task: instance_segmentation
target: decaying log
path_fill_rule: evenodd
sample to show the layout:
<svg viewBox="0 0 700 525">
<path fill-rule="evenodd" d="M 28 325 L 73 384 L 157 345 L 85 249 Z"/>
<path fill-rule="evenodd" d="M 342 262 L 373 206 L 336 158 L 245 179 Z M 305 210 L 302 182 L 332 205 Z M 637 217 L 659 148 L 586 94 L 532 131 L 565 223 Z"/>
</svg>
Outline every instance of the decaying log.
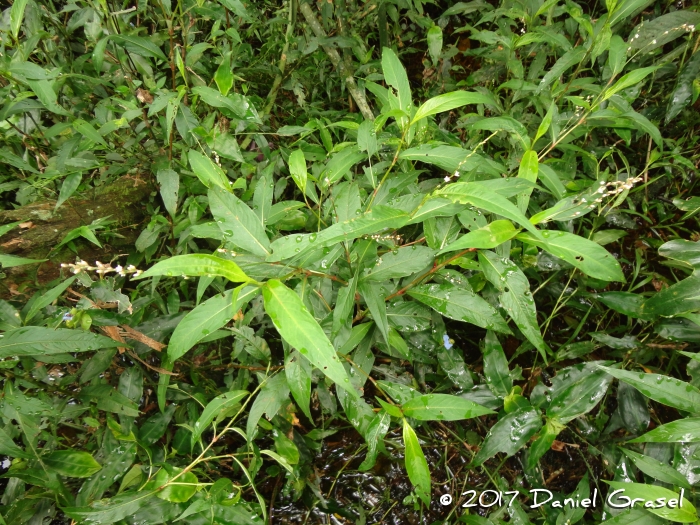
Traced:
<svg viewBox="0 0 700 525">
<path fill-rule="evenodd" d="M 44 263 L 1 269 L 6 277 L 4 285 L 9 287 L 9 282 L 17 282 L 25 276 L 34 275 L 41 283 L 58 277 L 61 262 L 74 262 L 75 254 L 66 249 L 53 250 L 70 231 L 83 225 L 88 226 L 96 219 L 107 217 L 117 222 L 109 227 L 124 238 L 114 237 L 102 250 L 86 241 L 76 241 L 79 255 L 90 262 L 96 255 L 107 261 L 112 254 L 118 253 L 120 247 L 132 246 L 143 227 L 148 196 L 155 188 L 152 182 L 137 177 L 125 176 L 111 184 L 96 188 L 90 194 L 68 200 L 55 210 L 55 201 L 40 201 L 12 210 L 0 211 L 0 225 L 22 220 L 21 225 L 0 238 L 0 252 L 33 259 L 50 259 Z"/>
</svg>

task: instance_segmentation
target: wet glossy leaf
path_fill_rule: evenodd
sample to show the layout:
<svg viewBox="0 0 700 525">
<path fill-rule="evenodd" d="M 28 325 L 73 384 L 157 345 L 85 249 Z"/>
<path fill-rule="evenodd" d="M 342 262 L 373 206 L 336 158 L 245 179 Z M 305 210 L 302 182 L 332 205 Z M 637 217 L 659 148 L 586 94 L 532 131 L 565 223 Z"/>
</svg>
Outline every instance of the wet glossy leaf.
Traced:
<svg viewBox="0 0 700 525">
<path fill-rule="evenodd" d="M 593 369 L 585 373 L 573 373 L 570 381 L 564 380 L 559 388 L 553 393 L 550 405 L 547 410 L 547 416 L 556 419 L 562 423 L 566 423 L 578 417 L 591 411 L 603 399 L 612 380 L 601 370 L 597 371 Z"/>
<path fill-rule="evenodd" d="M 492 392 L 497 396 L 503 398 L 510 394 L 513 385 L 508 366 L 508 362 L 497 336 L 492 331 L 488 331 L 485 340 L 485 344 L 483 352 L 483 357 L 484 375 L 488 385 Z"/>
<path fill-rule="evenodd" d="M 290 174 L 292 178 L 301 191 L 304 193 L 306 192 L 307 172 L 306 162 L 303 151 L 301 149 L 297 149 L 290 154 L 288 162 Z"/>
<path fill-rule="evenodd" d="M 651 477 L 660 481 L 685 488 L 691 491 L 691 486 L 683 475 L 671 466 L 656 459 L 627 449 L 621 448 L 622 452 L 633 461 L 636 467 L 644 473 Z"/>
<path fill-rule="evenodd" d="M 405 69 L 395 52 L 391 49 L 386 47 L 382 49 L 382 69 L 386 83 L 393 87 L 396 91 L 400 109 L 409 114 L 412 105 L 412 101 L 410 87 L 407 74 Z"/>
<path fill-rule="evenodd" d="M 196 476 L 191 472 L 185 472 L 181 469 L 173 466 L 170 474 L 164 469 L 159 470 L 154 479 L 156 486 L 161 487 L 165 485 L 163 489 L 156 493 L 157 497 L 163 500 L 176 503 L 186 502 L 196 493 L 198 480 Z"/>
<path fill-rule="evenodd" d="M 51 453 L 47 456 L 42 458 L 42 461 L 49 467 L 58 474 L 62 476 L 81 478 L 89 477 L 96 472 L 103 468 L 89 453 L 72 450 L 59 450 Z"/>
<path fill-rule="evenodd" d="M 256 397 L 251 407 L 247 421 L 246 432 L 250 439 L 254 435 L 259 419 L 265 414 L 269 420 L 275 416 L 283 404 L 288 398 L 290 391 L 285 375 L 279 374 L 267 379 L 259 393 Z"/>
<path fill-rule="evenodd" d="M 320 175 L 321 186 L 327 187 L 338 181 L 353 166 L 359 162 L 366 159 L 367 154 L 360 151 L 356 144 L 342 150 L 331 157 L 327 164 L 325 169 Z"/>
<path fill-rule="evenodd" d="M 248 396 L 248 391 L 237 390 L 224 393 L 216 397 L 207 404 L 200 416 L 194 424 L 191 437 L 193 446 L 199 439 L 203 432 L 207 430 L 217 416 L 240 403 L 244 399 Z"/>
<path fill-rule="evenodd" d="M 444 394 L 429 394 L 416 397 L 404 403 L 401 408 L 405 416 L 424 421 L 453 421 L 472 418 L 488 414 L 493 414 L 494 412 L 484 407 L 466 399 L 456 396 Z"/>
<path fill-rule="evenodd" d="M 599 366 L 603 370 L 612 376 L 633 386 L 646 396 L 660 403 L 685 411 L 693 413 L 700 413 L 700 390 L 692 385 L 674 378 L 658 374 L 649 374 Z"/>
<path fill-rule="evenodd" d="M 80 330 L 64 329 L 60 328 L 54 329 L 42 327 L 30 326 L 6 331 L 0 339 L 0 358 L 11 356 L 38 355 L 47 355 L 98 350 L 104 348 L 111 348 L 125 345 L 106 337 Z"/>
<path fill-rule="evenodd" d="M 506 220 L 498 220 L 490 222 L 486 227 L 476 229 L 464 235 L 457 240 L 438 252 L 438 254 L 454 251 L 458 251 L 470 248 L 487 249 L 495 248 L 504 242 L 514 237 L 518 232 L 510 221 Z"/>
<path fill-rule="evenodd" d="M 550 352 L 549 348 L 542 338 L 537 322 L 536 309 L 527 278 L 515 264 L 508 259 L 500 259 L 495 253 L 488 251 L 479 251 L 479 258 L 480 264 L 486 278 L 501 292 L 501 304 L 527 338 L 540 352 L 543 357 Z"/>
<path fill-rule="evenodd" d="M 103 523 L 113 523 L 133 515 L 141 508 L 149 502 L 155 495 L 157 491 L 143 491 L 139 492 L 131 492 L 118 495 L 108 499 L 98 500 L 89 506 L 83 507 L 63 507 L 62 510 L 66 515 L 73 519 L 83 521 L 97 525 Z"/>
<path fill-rule="evenodd" d="M 663 244 L 659 247 L 658 251 L 659 255 L 678 261 L 684 262 L 696 269 L 700 269 L 700 241 L 693 242 L 681 239 L 676 239 Z"/>
<path fill-rule="evenodd" d="M 420 246 L 404 247 L 387 253 L 380 257 L 375 265 L 362 279 L 366 281 L 383 281 L 397 278 L 409 275 L 424 269 L 433 262 L 435 252 L 428 247 Z"/>
<path fill-rule="evenodd" d="M 259 293 L 259 287 L 247 286 L 238 292 L 235 305 L 233 301 L 233 290 L 228 290 L 222 295 L 216 295 L 200 304 L 187 314 L 177 326 L 170 339 L 168 347 L 168 356 L 173 363 L 191 349 L 195 344 L 225 325 L 232 319 L 235 313 Z"/>
<path fill-rule="evenodd" d="M 508 200 L 497 193 L 490 191 L 481 185 L 465 183 L 467 184 L 461 184 L 453 189 L 448 186 L 440 193 L 458 202 L 469 204 L 494 214 L 500 215 L 513 221 L 531 232 L 533 237 L 538 239 L 542 238 L 540 233 L 520 211 L 519 209 Z M 458 189 L 460 193 L 452 193 Z"/>
<path fill-rule="evenodd" d="M 370 424 L 366 435 L 367 449 L 367 453 L 363 462 L 359 465 L 358 470 L 363 471 L 369 470 L 375 465 L 377 456 L 379 451 L 382 447 L 384 437 L 388 431 L 390 425 L 391 419 L 390 415 L 386 411 L 382 411 L 377 414 Z"/>
<path fill-rule="evenodd" d="M 415 432 L 405 418 L 403 421 L 403 439 L 405 447 L 405 464 L 409 479 L 416 489 L 416 492 L 425 505 L 430 505 L 431 486 L 430 471 L 424 454 L 419 443 Z"/>
<path fill-rule="evenodd" d="M 211 210 L 226 240 L 255 255 L 264 257 L 270 254 L 270 243 L 260 219 L 249 207 L 234 195 L 218 188 L 212 188 L 208 193 Z"/>
<path fill-rule="evenodd" d="M 288 344 L 297 349 L 300 353 L 334 382 L 337 386 L 346 390 L 354 397 L 358 396 L 357 391 L 351 386 L 346 372 L 339 360 L 335 350 L 320 326 L 307 309 L 297 294 L 288 288 L 281 282 L 273 279 L 267 282 L 263 290 L 265 310 L 270 317 L 277 330 Z"/>
<path fill-rule="evenodd" d="M 432 308 L 439 313 L 452 319 L 468 322 L 484 328 L 490 329 L 505 333 L 510 333 L 506 323 L 493 307 L 478 295 L 474 293 L 466 281 L 459 286 L 446 282 L 441 284 L 432 284 L 416 286 L 407 292 L 409 296 Z"/>
<path fill-rule="evenodd" d="M 682 523 L 692 523 L 697 521 L 697 512 L 693 504 L 686 499 L 681 497 L 682 492 L 680 494 L 659 486 L 636 483 L 629 483 L 609 481 L 605 481 L 614 491 L 621 490 L 619 495 L 625 498 L 617 500 L 612 496 L 608 495 L 608 501 L 611 497 L 619 504 L 629 501 L 635 498 L 640 498 L 645 502 L 649 500 L 656 500 L 662 498 L 667 502 L 665 506 L 650 508 L 645 506 L 646 510 L 665 519 Z M 672 499 L 676 500 L 677 508 L 673 508 L 668 503 Z"/>
<path fill-rule="evenodd" d="M 589 276 L 607 281 L 617 281 L 624 282 L 625 278 L 618 262 L 607 250 L 596 243 L 577 235 L 562 231 L 543 231 L 544 241 L 526 233 L 519 234 L 515 237 L 522 241 L 539 247 L 571 264 Z"/>
<path fill-rule="evenodd" d="M 477 466 L 499 453 L 504 453 L 508 456 L 512 456 L 526 444 L 529 440 L 542 426 L 541 416 L 537 411 L 531 408 L 522 408 L 506 415 L 490 429 L 478 452 L 472 461 L 472 466 Z"/>
<path fill-rule="evenodd" d="M 313 420 L 310 411 L 311 383 L 311 375 L 312 373 L 310 364 L 308 360 L 302 358 L 298 351 L 294 350 L 287 357 L 285 361 L 285 373 L 289 387 L 294 398 L 301 411 L 306 415 L 309 420 Z"/>
<path fill-rule="evenodd" d="M 700 442 L 700 418 L 686 418 L 659 426 L 643 435 L 629 441 L 632 443 L 641 442 L 656 442 L 661 443 L 684 442 Z"/>
<path fill-rule="evenodd" d="M 137 279 L 142 279 L 155 276 L 220 276 L 225 278 L 232 282 L 243 283 L 252 281 L 234 262 L 211 255 L 203 254 L 189 254 L 171 257 L 156 264 L 137 277 Z"/>
</svg>

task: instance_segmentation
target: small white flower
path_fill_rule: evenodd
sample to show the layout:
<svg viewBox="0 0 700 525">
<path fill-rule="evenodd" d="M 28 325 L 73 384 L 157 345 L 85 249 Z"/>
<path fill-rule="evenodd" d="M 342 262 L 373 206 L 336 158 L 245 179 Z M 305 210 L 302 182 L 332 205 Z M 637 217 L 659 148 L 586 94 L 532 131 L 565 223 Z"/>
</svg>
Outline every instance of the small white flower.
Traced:
<svg viewBox="0 0 700 525">
<path fill-rule="evenodd" d="M 450 181 L 450 177 L 449 176 L 445 176 L 444 179 L 445 182 L 449 182 Z"/>
</svg>

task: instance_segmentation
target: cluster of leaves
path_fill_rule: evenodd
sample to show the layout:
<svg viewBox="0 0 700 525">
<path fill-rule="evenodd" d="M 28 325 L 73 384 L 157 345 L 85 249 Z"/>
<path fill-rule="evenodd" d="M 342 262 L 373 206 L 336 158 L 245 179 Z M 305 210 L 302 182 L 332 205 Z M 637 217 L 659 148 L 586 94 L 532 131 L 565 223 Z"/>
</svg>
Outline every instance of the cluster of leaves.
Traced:
<svg viewBox="0 0 700 525">
<path fill-rule="evenodd" d="M 524 498 L 472 523 L 544 521 L 555 524 L 613 517 L 615 523 L 697 520 L 693 487 L 700 479 L 700 355 L 687 349 L 700 341 L 700 247 L 696 235 L 700 198 L 692 196 L 698 149 L 692 105 L 697 97 L 700 54 L 694 32 L 700 13 L 689 9 L 660 9 L 647 0 L 609 0 L 598 14 L 569 1 L 431 4 L 414 1 L 329 2 L 246 5 L 238 0 L 139 3 L 134 7 L 76 1 L 62 5 L 16 0 L 2 17 L 2 160 L 9 168 L 0 185 L 18 206 L 55 193 L 57 209 L 76 194 L 120 177 L 152 177 L 160 189 L 147 209 L 151 217 L 122 266 L 63 262 L 75 275 L 46 287 L 26 301 L 0 301 L 0 367 L 4 375 L 0 453 L 10 456 L 0 520 L 20 524 L 63 515 L 78 523 L 262 523 L 269 514 L 261 483 L 284 479 L 283 496 L 335 511 L 314 471 L 314 455 L 345 421 L 359 436 L 356 470 L 371 471 L 380 456 L 399 454 L 413 490 L 402 503 L 437 509 L 426 447 L 438 427 L 474 471 L 486 472 L 494 490 L 520 490 Z M 635 494 L 668 495 L 685 488 L 684 506 L 658 509 L 552 509 L 527 512 L 522 504 L 530 488 L 546 487 L 543 462 L 563 432 L 601 466 L 599 480 L 578 473 L 576 495 L 590 494 L 589 481 L 606 493 L 603 477 Z M 109 222 L 101 218 L 68 233 L 63 242 L 80 251 L 79 237 L 96 245 Z M 424 57 L 416 82 L 399 57 Z M 520 461 L 517 476 L 500 469 L 511 455 Z M 37 263 L 0 254 L 3 267 Z M 342 516 L 365 523 L 360 506 Z M 464 480 L 446 479 L 456 494 Z M 19 224 L 0 226 L 0 236 Z"/>
</svg>

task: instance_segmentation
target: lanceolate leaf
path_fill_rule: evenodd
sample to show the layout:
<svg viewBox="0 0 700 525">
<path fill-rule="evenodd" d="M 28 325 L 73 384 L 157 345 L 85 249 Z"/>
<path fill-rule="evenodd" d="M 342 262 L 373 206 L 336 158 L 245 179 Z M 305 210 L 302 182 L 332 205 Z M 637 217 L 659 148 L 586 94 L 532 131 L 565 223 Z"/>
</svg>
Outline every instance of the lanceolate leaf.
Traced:
<svg viewBox="0 0 700 525">
<path fill-rule="evenodd" d="M 643 435 L 629 441 L 632 443 L 641 442 L 655 442 L 662 443 L 685 442 L 700 442 L 700 417 L 682 419 L 659 426 Z"/>
<path fill-rule="evenodd" d="M 62 510 L 65 514 L 73 519 L 97 524 L 102 523 L 115 523 L 127 517 L 133 516 L 137 511 L 148 503 L 155 495 L 157 491 L 153 490 L 151 491 L 129 492 L 115 496 L 111 498 L 97 501 L 88 507 L 63 507 Z"/>
<path fill-rule="evenodd" d="M 598 367 L 612 376 L 633 386 L 646 396 L 660 403 L 691 413 L 700 413 L 700 390 L 692 385 L 674 378 L 658 374 L 637 373 L 603 366 Z"/>
<path fill-rule="evenodd" d="M 440 284 L 418 285 L 406 293 L 413 298 L 432 308 L 443 315 L 452 319 L 468 322 L 484 328 L 490 329 L 505 333 L 510 333 L 507 324 L 492 306 L 474 292 L 466 282 L 458 286 L 447 282 Z"/>
<path fill-rule="evenodd" d="M 430 472 L 427 461 L 419 443 L 415 432 L 405 418 L 403 421 L 403 439 L 405 447 L 405 463 L 408 476 L 411 482 L 416 488 L 416 492 L 427 507 L 430 503 L 431 485 Z"/>
<path fill-rule="evenodd" d="M 539 247 L 566 261 L 590 276 L 603 280 L 624 282 L 624 275 L 617 260 L 604 248 L 598 244 L 582 237 L 568 232 L 560 231 L 541 231 L 543 239 L 535 237 L 528 233 L 519 234 L 515 237 L 522 241 Z"/>
<path fill-rule="evenodd" d="M 662 498 L 664 502 L 668 502 L 674 498 L 677 502 L 677 506 L 672 506 L 667 503 L 663 505 L 656 504 L 652 507 L 645 507 L 646 510 L 656 515 L 674 522 L 689 523 L 694 523 L 697 519 L 697 512 L 694 505 L 682 496 L 682 491 L 680 494 L 663 487 L 638 483 L 619 482 L 611 481 L 604 481 L 613 489 L 609 491 L 608 500 L 618 504 L 640 498 L 644 501 L 649 501 L 656 502 Z M 620 495 L 625 497 L 617 499 L 609 493 L 613 490 L 618 491 Z"/>
<path fill-rule="evenodd" d="M 407 402 L 402 405 L 402 411 L 405 416 L 424 421 L 453 421 L 474 418 L 482 415 L 493 414 L 494 412 L 469 400 L 456 396 L 444 394 L 429 394 L 416 397 Z"/>
<path fill-rule="evenodd" d="M 393 50 L 389 48 L 383 48 L 382 53 L 382 69 L 386 82 L 396 90 L 399 103 L 399 108 L 408 114 L 412 106 L 412 101 L 410 87 L 406 71 L 401 62 Z"/>
<path fill-rule="evenodd" d="M 55 329 L 32 326 L 6 331 L 0 341 L 0 358 L 12 356 L 37 355 L 36 356 L 77 352 L 84 352 L 120 346 L 129 346 L 104 336 L 88 332 L 61 328 Z"/>
<path fill-rule="evenodd" d="M 484 375 L 491 390 L 496 396 L 503 398 L 509 395 L 513 387 L 512 378 L 511 380 L 507 359 L 500 343 L 497 337 L 492 331 L 488 331 L 485 340 L 485 345 L 483 353 Z"/>
<path fill-rule="evenodd" d="M 495 248 L 504 242 L 514 237 L 518 232 L 510 220 L 498 220 L 490 222 L 487 226 L 472 231 L 464 235 L 457 240 L 438 252 L 438 255 L 447 252 L 459 251 L 470 248 L 485 249 Z"/>
<path fill-rule="evenodd" d="M 230 408 L 240 403 L 244 398 L 248 396 L 248 391 L 240 390 L 225 393 L 218 396 L 208 403 L 193 427 L 191 440 L 193 445 L 198 441 L 202 433 L 207 430 L 216 417 Z"/>
<path fill-rule="evenodd" d="M 673 485 L 677 485 L 691 491 L 691 486 L 683 475 L 671 466 L 656 459 L 633 451 L 622 448 L 622 452 L 632 460 L 637 468 L 649 476 L 659 480 Z"/>
<path fill-rule="evenodd" d="M 351 385 L 345 369 L 340 362 L 335 350 L 320 326 L 307 309 L 298 295 L 278 280 L 273 279 L 267 282 L 263 289 L 263 294 L 266 312 L 285 341 L 295 348 L 307 359 L 319 369 L 340 388 L 347 390 L 354 398 L 359 396 Z"/>
<path fill-rule="evenodd" d="M 362 279 L 366 281 L 383 281 L 410 275 L 425 268 L 433 262 L 434 251 L 427 247 L 414 245 L 414 246 L 403 248 L 387 253 L 379 258 L 375 266 Z"/>
<path fill-rule="evenodd" d="M 270 254 L 270 243 L 262 223 L 255 213 L 244 203 L 234 195 L 217 188 L 212 188 L 208 193 L 211 210 L 226 240 L 255 255 L 265 257 Z"/>
<path fill-rule="evenodd" d="M 404 211 L 384 206 L 375 206 L 371 211 L 352 219 L 335 224 L 317 233 L 303 234 L 294 234 L 279 238 L 272 243 L 273 255 L 267 259 L 274 262 L 296 257 L 300 257 L 309 251 L 335 245 L 340 242 L 350 241 L 366 234 L 378 233 L 390 228 L 397 229 L 405 225 L 409 220 L 409 214 Z"/>
<path fill-rule="evenodd" d="M 197 151 L 191 150 L 188 155 L 189 163 L 194 173 L 207 188 L 216 187 L 220 188 L 227 192 L 231 192 L 231 184 L 221 167 L 214 163 L 207 157 Z"/>
<path fill-rule="evenodd" d="M 141 56 L 149 58 L 156 58 L 167 61 L 167 58 L 158 46 L 157 46 L 147 38 L 142 37 L 119 35 L 112 35 L 111 39 L 129 51 Z"/>
<path fill-rule="evenodd" d="M 251 280 L 234 262 L 211 255 L 203 254 L 190 254 L 171 257 L 158 263 L 136 278 L 139 279 L 156 276 L 175 276 L 179 277 L 186 276 L 220 276 L 225 278 L 232 282 L 249 282 Z"/>
<path fill-rule="evenodd" d="M 673 285 L 654 294 L 641 305 L 641 312 L 647 316 L 660 316 L 669 317 L 689 312 L 697 311 L 700 307 L 700 274 L 696 273 L 685 279 Z"/>
<path fill-rule="evenodd" d="M 506 415 L 491 428 L 472 463 L 473 466 L 478 466 L 498 453 L 504 453 L 508 456 L 512 456 L 529 441 L 532 436 L 542 427 L 542 420 L 538 411 L 532 408 L 521 408 Z"/>
<path fill-rule="evenodd" d="M 515 205 L 505 198 L 489 190 L 478 184 L 467 184 L 459 185 L 459 193 L 453 193 L 449 185 L 445 190 L 441 191 L 442 194 L 458 202 L 469 204 L 487 211 L 504 217 L 510 219 L 531 232 L 534 237 L 538 238 L 542 238 L 540 233 L 520 211 Z"/>
<path fill-rule="evenodd" d="M 242 289 L 238 294 L 234 305 L 233 300 L 233 290 L 229 290 L 222 295 L 217 295 L 200 304 L 186 315 L 177 326 L 170 339 L 168 347 L 168 355 L 171 362 L 175 361 L 187 352 L 198 342 L 230 322 L 236 312 L 258 294 L 260 289 L 251 285 Z"/>
<path fill-rule="evenodd" d="M 495 104 L 493 99 L 480 93 L 460 91 L 451 92 L 439 95 L 428 100 L 419 107 L 411 123 L 411 125 L 424 118 L 442 112 L 451 110 L 469 104 Z"/>
<path fill-rule="evenodd" d="M 62 450 L 56 451 L 41 459 L 44 463 L 58 474 L 64 476 L 71 477 L 84 478 L 89 477 L 96 472 L 103 468 L 89 453 L 73 450 Z"/>
<path fill-rule="evenodd" d="M 540 332 L 537 320 L 535 305 L 527 278 L 517 266 L 511 260 L 498 258 L 495 253 L 485 250 L 479 252 L 479 259 L 481 267 L 486 277 L 501 293 L 501 304 L 527 338 L 540 352 L 543 357 L 550 351 Z"/>
</svg>

